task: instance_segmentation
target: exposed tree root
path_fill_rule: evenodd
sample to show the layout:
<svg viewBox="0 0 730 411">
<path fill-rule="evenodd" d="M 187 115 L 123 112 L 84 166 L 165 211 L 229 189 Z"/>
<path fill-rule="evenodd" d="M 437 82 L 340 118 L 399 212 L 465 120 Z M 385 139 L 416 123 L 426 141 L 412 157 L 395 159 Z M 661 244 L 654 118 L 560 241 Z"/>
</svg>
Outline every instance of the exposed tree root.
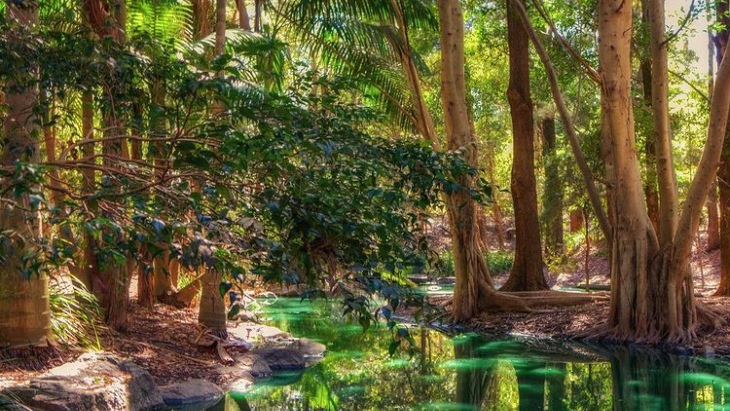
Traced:
<svg viewBox="0 0 730 411">
<path fill-rule="evenodd" d="M 542 291 L 510 292 L 492 291 L 479 305 L 483 312 L 533 312 L 535 307 L 550 306 L 573 306 L 592 303 L 599 301 L 607 301 L 610 297 L 605 293 L 582 294 L 571 292 L 565 292 L 550 290 Z M 452 299 L 448 299 L 438 304 L 440 307 L 445 308 L 452 305 Z"/>
<path fill-rule="evenodd" d="M 163 303 L 179 308 L 183 308 L 190 307 L 200 292 L 201 288 L 201 281 L 202 275 L 193 280 L 192 282 L 181 289 L 168 295 L 160 296 L 158 299 Z"/>
<path fill-rule="evenodd" d="M 697 301 L 695 305 L 697 320 L 692 327 L 682 330 L 676 329 L 672 332 L 666 331 L 662 332 L 659 327 L 653 326 L 649 331 L 641 335 L 636 332 L 626 332 L 617 326 L 612 327 L 606 322 L 574 335 L 575 339 L 598 342 L 619 344 L 628 343 L 651 346 L 659 346 L 676 347 L 690 344 L 697 337 L 698 333 L 709 333 L 723 325 L 724 321 L 723 311 Z"/>
</svg>

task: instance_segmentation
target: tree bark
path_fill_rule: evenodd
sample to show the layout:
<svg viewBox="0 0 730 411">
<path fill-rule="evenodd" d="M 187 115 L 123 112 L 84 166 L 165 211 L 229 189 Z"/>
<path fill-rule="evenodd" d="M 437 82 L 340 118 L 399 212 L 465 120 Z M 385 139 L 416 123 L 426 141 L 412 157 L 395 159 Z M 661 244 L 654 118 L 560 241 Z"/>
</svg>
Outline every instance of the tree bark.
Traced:
<svg viewBox="0 0 730 411">
<path fill-rule="evenodd" d="M 720 233 L 719 235 L 720 227 L 718 210 L 717 189 L 717 182 L 715 181 L 712 186 L 708 195 L 708 199 L 706 205 L 708 217 L 707 230 L 707 235 L 705 251 L 710 252 L 719 249 L 720 245 Z"/>
<path fill-rule="evenodd" d="M 543 273 L 542 249 L 537 204 L 537 194 L 534 165 L 534 131 L 533 106 L 530 95 L 529 56 L 529 38 L 519 16 L 507 0 L 507 17 L 510 76 L 507 94 L 511 112 L 513 139 L 513 156 L 511 188 L 515 218 L 515 251 L 514 264 L 509 277 L 501 290 L 508 291 L 533 291 L 549 289 Z"/>
<path fill-rule="evenodd" d="M 255 12 L 254 21 L 254 30 L 257 34 L 258 33 L 262 32 L 262 0 L 254 0 L 254 8 Z"/>
<path fill-rule="evenodd" d="M 164 250 L 155 256 L 153 264 L 154 266 L 154 288 L 155 296 L 158 297 L 174 292 L 175 285 L 172 281 L 172 277 L 170 267 L 170 254 L 169 247 L 164 243 L 158 243 L 157 245 Z M 159 142 L 155 144 L 155 165 L 158 167 L 155 172 L 155 176 L 158 180 L 162 180 L 166 173 L 165 169 L 168 165 L 168 153 L 165 143 Z M 158 113 L 163 113 L 165 108 L 165 101 L 166 95 L 165 88 L 165 84 L 162 78 L 158 78 L 155 82 L 154 89 L 154 102 Z M 159 118 L 155 119 L 155 133 L 157 137 L 163 139 L 167 137 L 167 122 L 163 114 Z"/>
<path fill-rule="evenodd" d="M 490 152 L 487 156 L 487 172 L 490 185 L 492 188 L 492 197 L 491 201 L 492 217 L 494 223 L 496 227 L 498 244 L 500 250 L 504 250 L 506 246 L 505 243 L 505 234 L 503 226 L 501 211 L 499 204 L 499 191 L 497 188 L 496 180 L 494 170 L 494 154 L 493 150 L 489 150 Z"/>
<path fill-rule="evenodd" d="M 552 255 L 560 255 L 563 251 L 563 192 L 560 171 L 560 160 L 557 155 L 556 146 L 555 121 L 553 117 L 545 117 L 542 122 L 543 148 L 543 153 L 545 173 L 545 178 L 543 196 L 543 225 L 545 229 L 545 245 L 546 253 Z"/>
<path fill-rule="evenodd" d="M 654 138 L 656 162 L 656 169 L 659 186 L 660 208 L 660 223 L 659 238 L 660 246 L 665 247 L 673 241 L 677 228 L 679 213 L 677 185 L 673 162 L 669 113 L 668 88 L 668 57 L 666 35 L 664 0 L 647 0 L 650 29 L 650 39 L 652 54 L 652 88 L 651 92 L 654 127 Z"/>
<path fill-rule="evenodd" d="M 473 199 L 465 189 L 461 189 L 447 196 L 447 208 L 451 225 L 453 256 L 455 264 L 456 280 L 452 306 L 452 319 L 458 322 L 470 319 L 489 307 L 527 308 L 518 298 L 501 294 L 495 292 L 487 266 L 478 244 L 477 207 Z M 444 109 L 444 121 L 449 150 L 462 152 L 465 160 L 471 166 L 477 167 L 477 145 L 470 131 L 466 100 L 466 91 L 464 73 L 464 32 L 463 17 L 459 0 L 438 0 L 440 27 L 441 61 L 441 96 Z M 472 186 L 473 176 L 462 176 L 457 183 L 464 187 Z"/>
<path fill-rule="evenodd" d="M 6 201 L 0 210 L 0 229 L 9 233 L 2 245 L 8 259 L 0 268 L 0 348 L 38 346 L 46 346 L 50 336 L 50 316 L 48 286 L 48 278 L 43 271 L 23 274 L 18 257 L 23 254 L 32 255 L 36 250 L 36 239 L 40 235 L 38 218 L 34 213 L 27 211 L 30 207 L 30 199 L 26 193 L 16 198 L 8 188 L 9 181 L 4 181 L 2 185 Z M 38 71 L 33 67 L 26 67 L 28 75 L 19 70 L 16 78 L 11 78 L 7 83 L 5 100 L 8 110 L 3 126 L 5 142 L 2 155 L 2 165 L 13 167 L 19 162 L 38 163 L 39 157 L 38 128 L 34 110 L 38 103 L 38 91 L 34 81 Z M 6 20 L 9 26 L 7 52 L 21 52 L 19 46 L 25 41 L 22 33 L 32 29 L 39 19 L 36 1 L 6 2 Z M 17 203 L 20 207 L 12 207 L 7 204 Z"/>
<path fill-rule="evenodd" d="M 125 329 L 127 324 L 128 298 L 131 277 L 130 266 L 131 258 L 127 255 L 127 262 L 121 263 L 111 260 L 102 265 L 103 269 L 99 273 L 98 282 L 92 282 L 92 288 L 104 310 L 106 324 L 111 328 L 121 330 Z M 105 128 L 102 149 L 104 156 L 104 165 L 109 168 L 119 167 L 118 161 L 111 159 L 117 157 L 128 158 L 129 152 L 126 139 L 116 138 L 126 134 L 126 125 L 120 113 L 110 105 L 105 110 L 103 121 Z M 123 45 L 126 40 L 126 0 L 114 0 L 112 4 L 113 10 L 113 22 L 112 35 L 115 41 Z"/>
<path fill-rule="evenodd" d="M 201 279 L 202 287 L 201 300 L 198 321 L 209 328 L 215 333 L 221 336 L 226 336 L 226 312 L 224 300 L 219 291 L 219 286 L 222 281 L 222 274 L 212 267 L 207 267 L 205 273 Z M 217 0 L 216 7 L 216 41 L 215 48 L 216 56 L 222 55 L 224 51 L 225 41 L 226 0 Z M 216 101 L 214 109 L 214 116 L 219 117 L 222 113 L 222 104 Z"/>
<path fill-rule="evenodd" d="M 725 139 L 725 143 L 722 151 L 721 162 L 717 177 L 717 182 L 719 190 L 720 226 L 720 244 L 721 266 L 720 283 L 715 295 L 720 296 L 730 296 L 730 127 L 726 132 Z M 725 53 L 730 35 L 730 19 L 727 15 L 730 8 L 727 2 L 721 1 L 716 2 L 717 10 L 717 20 L 724 29 L 720 31 L 715 35 L 716 54 L 718 65 L 722 62 L 722 58 Z"/>
<path fill-rule="evenodd" d="M 250 31 L 251 29 L 250 20 L 246 6 L 245 0 L 236 0 L 236 3 L 239 15 L 239 28 Z"/>
<path fill-rule="evenodd" d="M 646 135 L 645 144 L 643 148 L 645 161 L 645 168 L 646 172 L 644 180 L 644 189 L 649 217 L 657 235 L 660 235 L 660 211 L 656 164 L 655 133 L 653 129 L 646 131 Z M 653 99 L 652 94 L 652 59 L 648 56 L 643 56 L 640 65 L 640 72 L 642 81 L 643 95 L 643 101 L 646 108 L 651 114 L 652 102 Z M 650 22 L 648 0 L 642 0 L 642 22 L 648 26 Z"/>
<path fill-rule="evenodd" d="M 634 123 L 631 96 L 631 62 L 632 11 L 631 4 L 615 0 L 599 0 L 599 54 L 603 87 L 601 95 L 604 147 L 609 147 L 610 158 L 604 159 L 613 170 L 609 178 L 609 184 L 613 185 L 615 202 L 609 206 L 613 209 L 615 218 L 611 262 L 611 305 L 608 324 L 608 337 L 620 341 L 636 338 L 650 338 L 656 325 L 651 315 L 660 302 L 654 300 L 661 284 L 649 283 L 657 275 L 650 262 L 659 250 L 659 244 L 645 208 L 641 180 L 635 146 Z"/>
<path fill-rule="evenodd" d="M 582 151 L 573 122 L 572 117 L 567 108 L 559 86 L 557 77 L 549 56 L 542 45 L 542 43 L 530 21 L 526 11 L 521 2 L 516 0 L 510 0 L 511 4 L 519 15 L 526 30 L 544 66 L 553 98 L 562 121 L 575 159 L 585 186 L 588 196 L 605 238 L 610 244 L 612 237 L 612 224 L 602 204 L 599 192 L 595 184 L 593 175 Z M 607 160 L 607 175 L 611 174 L 612 165 L 610 161 L 610 156 L 604 155 Z"/>
</svg>

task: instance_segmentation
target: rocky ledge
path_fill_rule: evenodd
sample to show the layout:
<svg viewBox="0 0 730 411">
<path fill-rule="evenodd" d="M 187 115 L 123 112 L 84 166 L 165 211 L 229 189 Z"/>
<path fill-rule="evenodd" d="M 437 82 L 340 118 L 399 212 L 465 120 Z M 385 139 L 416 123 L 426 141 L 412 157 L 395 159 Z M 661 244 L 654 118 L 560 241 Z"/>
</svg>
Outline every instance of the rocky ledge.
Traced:
<svg viewBox="0 0 730 411">
<path fill-rule="evenodd" d="M 306 339 L 296 339 L 276 328 L 252 324 L 241 324 L 229 330 L 229 340 L 245 342 L 253 348 L 245 353 L 236 354 L 233 365 L 214 365 L 215 370 L 227 384 L 221 387 L 209 381 L 197 379 L 188 380 L 165 386 L 157 386 L 148 372 L 131 361 L 106 353 L 86 353 L 74 361 L 49 370 L 24 384 L 8 388 L 0 393 L 0 409 L 34 410 L 45 411 L 139 411 L 194 407 L 203 409 L 218 402 L 226 391 L 245 392 L 251 387 L 257 378 L 265 378 L 280 370 L 298 370 L 303 369 L 324 355 L 326 347 L 322 344 Z"/>
</svg>

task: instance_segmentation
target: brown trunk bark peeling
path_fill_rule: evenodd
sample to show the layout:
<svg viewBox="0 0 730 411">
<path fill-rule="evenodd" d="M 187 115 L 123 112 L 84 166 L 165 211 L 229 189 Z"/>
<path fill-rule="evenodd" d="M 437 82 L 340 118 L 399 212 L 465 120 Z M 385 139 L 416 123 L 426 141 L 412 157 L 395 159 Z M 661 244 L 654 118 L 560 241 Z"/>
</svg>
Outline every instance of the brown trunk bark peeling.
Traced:
<svg viewBox="0 0 730 411">
<path fill-rule="evenodd" d="M 513 157 L 511 189 L 515 213 L 515 256 L 513 268 L 507 281 L 501 289 L 505 291 L 533 291 L 549 289 L 543 273 L 542 249 L 537 204 L 537 195 L 534 165 L 534 130 L 533 111 L 529 83 L 529 38 L 520 18 L 508 1 L 507 11 L 508 40 L 510 63 L 510 78 L 507 94 L 511 111 L 513 138 Z"/>
</svg>

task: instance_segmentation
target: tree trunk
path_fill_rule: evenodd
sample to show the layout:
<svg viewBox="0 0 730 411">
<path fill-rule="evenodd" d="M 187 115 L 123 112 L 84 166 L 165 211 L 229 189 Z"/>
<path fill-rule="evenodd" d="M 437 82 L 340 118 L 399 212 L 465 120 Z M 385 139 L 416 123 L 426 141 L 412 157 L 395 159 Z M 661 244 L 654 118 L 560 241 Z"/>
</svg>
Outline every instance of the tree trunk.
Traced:
<svg viewBox="0 0 730 411">
<path fill-rule="evenodd" d="M 219 286 L 222 281 L 222 275 L 213 268 L 209 268 L 207 272 L 201 277 L 201 298 L 198 319 L 199 323 L 211 329 L 216 335 L 223 336 L 226 334 L 226 312 L 224 300 L 219 291 Z"/>
<path fill-rule="evenodd" d="M 198 322 L 213 330 L 217 335 L 226 336 L 226 312 L 224 300 L 219 291 L 219 286 L 222 281 L 222 275 L 211 266 L 201 279 L 202 286 L 201 301 Z M 226 0 L 217 0 L 216 15 L 217 15 L 216 28 L 216 43 L 215 48 L 217 56 L 223 55 L 224 50 L 225 40 Z M 216 115 L 217 118 L 222 112 L 222 105 L 216 101 L 214 111 L 220 111 Z"/>
<path fill-rule="evenodd" d="M 490 185 L 492 189 L 492 197 L 491 201 L 492 217 L 497 233 L 498 245 L 501 251 L 505 249 L 505 234 L 503 226 L 501 211 L 499 204 L 499 191 L 497 187 L 494 171 L 494 154 L 493 150 L 489 150 L 490 152 L 487 156 L 487 172 Z"/>
<path fill-rule="evenodd" d="M 563 194 L 561 177 L 560 172 L 560 160 L 556 151 L 555 121 L 553 117 L 545 117 L 542 123 L 543 133 L 543 155 L 545 167 L 545 178 L 543 196 L 543 224 L 545 228 L 546 250 L 547 253 L 554 256 L 562 254 L 563 250 Z"/>
<path fill-rule="evenodd" d="M 137 263 L 137 298 L 138 304 L 144 307 L 151 308 L 153 307 L 156 300 L 155 285 L 155 278 L 153 274 L 148 271 L 150 271 L 150 267 L 142 263 Z M 144 248 L 139 251 L 143 261 L 149 261 L 150 257 L 148 252 Z"/>
<path fill-rule="evenodd" d="M 155 296 L 158 297 L 174 292 L 175 284 L 173 284 L 169 261 L 170 261 L 170 254 L 169 247 L 164 243 L 156 244 L 165 251 L 156 255 L 153 262 L 154 268 L 154 276 Z M 158 180 L 162 180 L 166 173 L 164 167 L 168 166 L 168 154 L 165 142 L 159 142 L 155 144 L 155 166 L 158 167 L 155 171 L 155 176 Z M 154 87 L 154 100 L 158 113 L 163 113 L 165 106 L 165 85 L 162 78 L 157 78 Z M 167 122 L 163 114 L 159 118 L 155 119 L 155 133 L 159 139 L 163 139 L 167 137 Z"/>
<path fill-rule="evenodd" d="M 574 233 L 583 229 L 584 225 L 584 218 L 583 214 L 581 210 L 577 209 L 578 210 L 572 210 L 569 214 L 569 232 Z"/>
<path fill-rule="evenodd" d="M 210 34 L 211 30 L 208 18 L 210 7 L 210 0 L 192 0 L 193 8 L 193 17 L 194 37 L 198 40 L 204 38 Z"/>
<path fill-rule="evenodd" d="M 83 257 L 83 265 L 80 280 L 86 287 L 89 291 L 93 289 L 93 280 L 99 277 L 99 266 L 94 249 L 95 245 L 95 240 L 91 232 L 85 232 L 85 241 Z M 94 140 L 94 107 L 93 94 L 87 91 L 82 94 L 82 140 Z M 89 194 L 95 192 L 95 172 L 93 168 L 82 168 L 82 185 L 84 193 Z M 84 161 L 92 163 L 95 153 L 95 143 L 87 143 L 82 145 L 82 153 Z M 96 209 L 95 204 L 90 204 L 89 207 L 93 212 Z"/>
<path fill-rule="evenodd" d="M 632 11 L 631 4 L 615 0 L 599 0 L 599 54 L 603 87 L 601 95 L 604 147 L 611 158 L 605 158 L 608 167 L 612 169 L 609 179 L 616 201 L 609 205 L 613 210 L 615 217 L 611 261 L 611 305 L 608 324 L 608 338 L 623 340 L 651 338 L 657 324 L 652 315 L 662 303 L 656 298 L 662 284 L 658 284 L 657 271 L 650 263 L 658 251 L 658 243 L 653 227 L 646 211 L 638 160 L 635 147 L 634 123 L 631 96 L 631 59 Z"/>
<path fill-rule="evenodd" d="M 262 32 L 262 0 L 254 0 L 254 9 L 255 13 L 254 20 L 254 31 L 258 33 Z"/>
<path fill-rule="evenodd" d="M 4 199 L 21 206 L 11 208 L 6 201 L 0 212 L 0 228 L 3 232 L 8 231 L 9 237 L 1 245 L 7 259 L 0 269 L 0 348 L 36 346 L 45 346 L 50 338 L 50 316 L 48 286 L 48 278 L 42 270 L 25 275 L 20 269 L 19 255 L 35 253 L 35 241 L 39 234 L 38 218 L 33 212 L 24 211 L 30 207 L 30 200 L 27 194 L 16 197 L 11 189 Z M 24 67 L 28 71 L 18 70 L 18 77 L 7 81 L 5 100 L 8 110 L 3 126 L 5 143 L 3 149 L 2 162 L 4 166 L 15 166 L 19 161 L 37 163 L 39 159 L 38 129 L 34 109 L 38 103 L 38 92 L 35 83 L 36 68 Z M 9 26 L 7 46 L 10 52 L 24 40 L 17 29 L 31 29 L 38 21 L 37 3 L 33 1 L 6 2 L 6 19 Z M 7 182 L 3 182 L 3 192 L 8 191 Z M 19 238 L 25 239 L 22 246 Z"/>
<path fill-rule="evenodd" d="M 662 247 L 666 246 L 673 241 L 677 228 L 679 213 L 677 185 L 673 162 L 669 113 L 668 88 L 668 68 L 664 0 L 648 0 L 647 2 L 650 25 L 650 40 L 652 53 L 652 87 L 651 91 L 654 128 L 654 140 L 656 160 L 656 169 L 659 185 L 660 207 L 660 219 L 659 242 Z"/>
<path fill-rule="evenodd" d="M 236 0 L 236 3 L 239 15 L 239 28 L 250 31 L 251 29 L 250 21 L 248 13 L 245 2 L 245 0 Z"/>
<path fill-rule="evenodd" d="M 111 259 L 100 265 L 104 268 L 99 272 L 99 279 L 97 283 L 92 282 L 92 288 L 104 310 L 106 323 L 110 328 L 122 330 L 126 328 L 127 322 L 128 298 L 131 272 L 128 270 L 130 257 L 127 255 L 127 261 L 119 263 Z M 112 158 L 128 158 L 129 152 L 126 139 L 117 138 L 126 134 L 126 126 L 118 111 L 111 107 L 107 107 L 103 121 L 105 128 L 102 149 L 104 156 L 104 165 L 108 168 L 116 168 L 120 166 L 118 160 Z M 123 44 L 126 39 L 126 0 L 114 0 L 112 4 L 114 14 L 113 29 L 112 34 L 115 41 Z"/>
<path fill-rule="evenodd" d="M 655 134 L 653 128 L 646 131 L 646 135 L 645 144 L 643 149 L 645 158 L 645 168 L 646 172 L 644 180 L 644 189 L 649 217 L 656 232 L 659 236 L 660 230 L 660 210 L 656 166 Z M 641 59 L 640 68 L 640 72 L 642 81 L 643 95 L 643 101 L 647 109 L 651 112 L 652 102 L 652 63 L 650 58 L 647 56 Z M 642 20 L 644 24 L 649 25 L 649 13 L 647 0 L 642 0 Z"/>
<path fill-rule="evenodd" d="M 456 276 L 456 283 L 453 297 L 452 316 L 453 320 L 458 322 L 470 319 L 489 307 L 527 308 L 523 302 L 517 298 L 496 293 L 485 261 L 478 244 L 477 207 L 472 197 L 464 188 L 449 195 L 446 202 L 451 226 L 453 254 Z M 444 111 L 444 121 L 449 151 L 461 150 L 467 163 L 472 166 L 477 167 L 477 144 L 470 132 L 469 122 L 466 104 L 466 93 L 464 73 L 464 32 L 463 17 L 459 0 L 438 0 L 442 67 L 441 72 L 441 94 Z M 472 187 L 473 177 L 464 175 L 458 182 L 462 187 Z"/>
<path fill-rule="evenodd" d="M 603 137 L 609 139 L 605 145 L 612 147 L 613 177 L 609 182 L 614 187 L 617 200 L 614 205 L 616 220 L 613 234 L 611 301 L 608 326 L 602 336 L 615 340 L 649 343 L 687 344 L 695 337 L 698 320 L 716 325 L 714 313 L 704 306 L 696 305 L 689 261 L 693 237 L 697 231 L 702 208 L 713 181 L 720 158 L 730 104 L 730 62 L 725 58 L 720 67 L 711 105 L 707 141 L 695 176 L 690 186 L 681 215 L 678 219 L 663 214 L 672 212 L 672 208 L 663 204 L 661 230 L 671 230 L 673 224 L 666 224 L 664 220 L 676 220 L 676 237 L 661 248 L 645 209 L 635 145 L 631 93 L 630 49 L 632 16 L 630 4 L 617 0 L 600 0 L 599 5 L 599 56 L 603 81 L 602 94 Z M 672 164 L 671 154 L 657 152 L 660 168 Z M 674 183 L 670 178 L 674 171 L 659 170 L 661 185 Z M 651 13 L 659 13 L 662 8 L 654 4 L 650 6 Z M 666 100 L 654 98 L 654 108 L 660 104 L 666 105 Z M 663 197 L 671 188 L 664 187 L 660 193 Z M 652 24 L 659 25 L 660 20 L 653 15 Z M 666 140 L 657 144 L 666 147 Z M 667 155 L 665 165 L 661 155 Z"/>
<path fill-rule="evenodd" d="M 708 216 L 706 245 L 705 250 L 708 252 L 719 249 L 720 245 L 720 229 L 717 198 L 717 182 L 715 181 L 712 186 L 708 195 L 708 199 L 706 205 Z"/>
<path fill-rule="evenodd" d="M 529 38 L 519 16 L 507 0 L 508 41 L 510 65 L 510 76 L 507 94 L 511 111 L 513 138 L 513 159 L 511 188 L 515 218 L 515 250 L 514 265 L 507 281 L 501 289 L 505 291 L 533 291 L 549 289 L 543 273 L 542 250 L 537 204 L 537 195 L 534 165 L 534 132 L 533 109 L 529 85 Z"/>
<path fill-rule="evenodd" d="M 720 283 L 715 295 L 720 296 L 730 296 L 730 127 L 725 133 L 725 143 L 722 151 L 721 162 L 717 177 L 717 181 L 719 190 L 720 224 L 720 236 L 721 274 Z M 727 2 L 721 1 L 717 1 L 717 19 L 721 26 L 725 28 L 717 33 L 715 37 L 717 54 L 717 59 L 718 65 L 722 62 L 722 58 L 725 53 L 727 47 L 730 31 L 726 28 L 730 27 L 730 19 L 727 14 L 730 8 Z"/>
</svg>

